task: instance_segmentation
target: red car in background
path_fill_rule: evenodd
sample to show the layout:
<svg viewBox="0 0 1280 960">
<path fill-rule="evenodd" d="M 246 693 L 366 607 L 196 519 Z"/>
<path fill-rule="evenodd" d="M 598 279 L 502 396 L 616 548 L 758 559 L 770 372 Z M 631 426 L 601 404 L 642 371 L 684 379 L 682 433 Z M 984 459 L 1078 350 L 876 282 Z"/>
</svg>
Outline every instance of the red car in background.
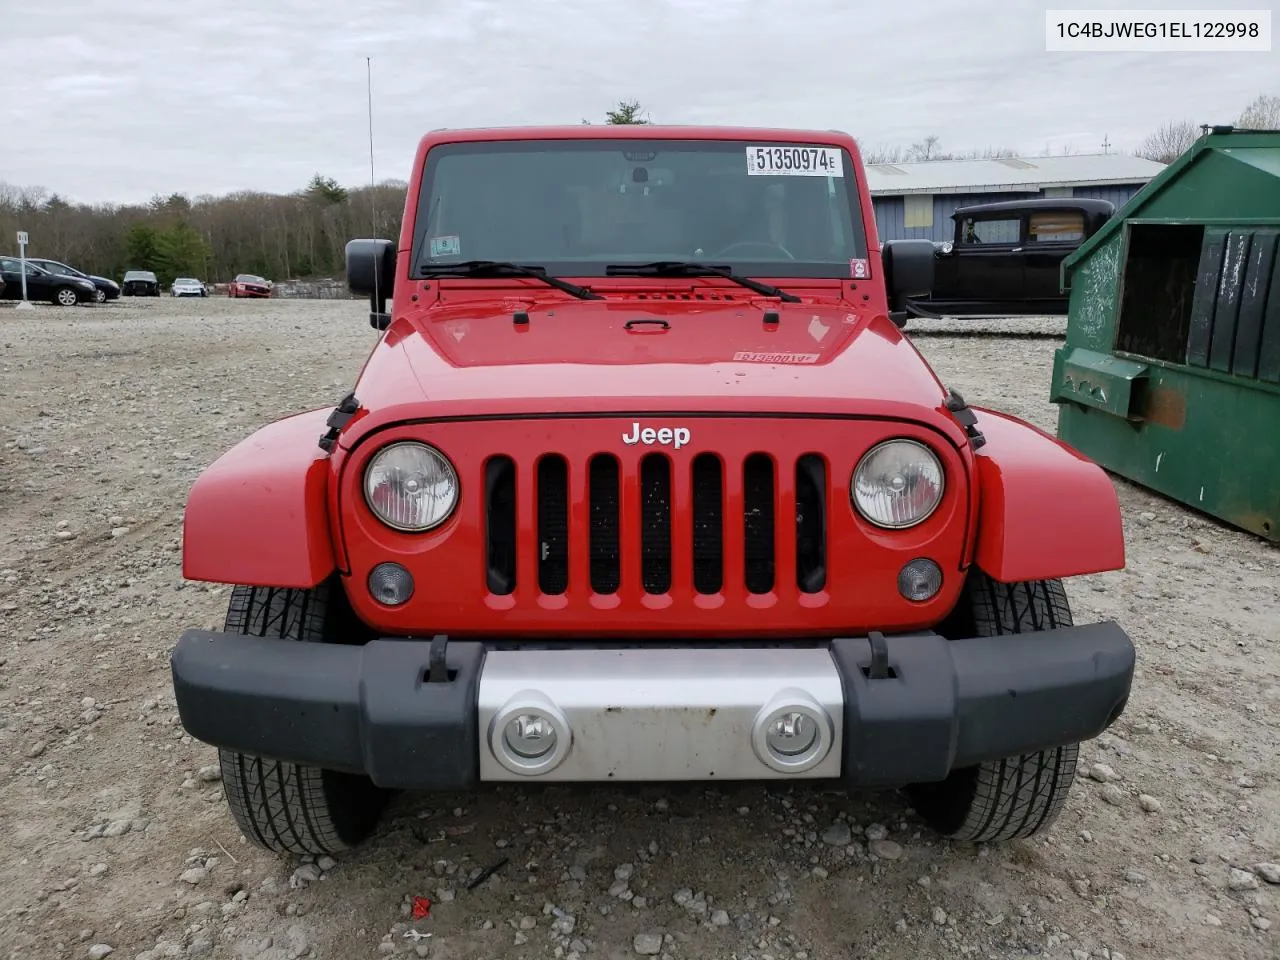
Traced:
<svg viewBox="0 0 1280 960">
<path fill-rule="evenodd" d="M 247 274 L 239 274 L 228 286 L 228 296 L 233 297 L 270 297 L 272 286 L 271 282 L 259 276 Z"/>
</svg>

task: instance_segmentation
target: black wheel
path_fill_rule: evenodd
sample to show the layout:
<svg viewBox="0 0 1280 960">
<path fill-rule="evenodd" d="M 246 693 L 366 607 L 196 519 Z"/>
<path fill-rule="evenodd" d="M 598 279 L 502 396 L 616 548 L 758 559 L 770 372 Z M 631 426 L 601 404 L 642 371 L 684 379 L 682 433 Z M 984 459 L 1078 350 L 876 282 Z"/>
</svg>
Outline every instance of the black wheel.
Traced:
<svg viewBox="0 0 1280 960">
<path fill-rule="evenodd" d="M 1073 783 L 1078 755 L 1078 743 L 1049 750 L 989 762 L 954 771 L 943 782 L 913 785 L 907 791 L 914 806 L 934 830 L 951 839 L 976 842 L 1002 841 L 1032 836 L 1050 826 L 1058 816 Z M 1059 579 L 1008 584 L 998 583 L 974 567 L 955 617 L 939 631 L 952 638 L 991 636 L 1048 629 L 1073 625 L 1067 595 Z"/>
<path fill-rule="evenodd" d="M 60 306 L 75 306 L 79 301 L 79 296 L 73 287 L 59 287 L 54 294 L 53 302 Z"/>
<path fill-rule="evenodd" d="M 390 793 L 374 785 L 367 777 L 287 763 L 220 749 L 220 764 L 227 804 L 239 829 L 250 841 L 273 852 L 315 855 L 333 853 L 356 846 L 374 832 Z M 360 636 L 341 586 L 331 581 L 309 590 L 236 586 L 231 595 L 225 629 L 261 636 L 306 642 L 339 642 Z"/>
<path fill-rule="evenodd" d="M 107 292 L 99 288 L 95 290 L 95 302 L 100 304 L 106 302 L 107 298 Z"/>
</svg>

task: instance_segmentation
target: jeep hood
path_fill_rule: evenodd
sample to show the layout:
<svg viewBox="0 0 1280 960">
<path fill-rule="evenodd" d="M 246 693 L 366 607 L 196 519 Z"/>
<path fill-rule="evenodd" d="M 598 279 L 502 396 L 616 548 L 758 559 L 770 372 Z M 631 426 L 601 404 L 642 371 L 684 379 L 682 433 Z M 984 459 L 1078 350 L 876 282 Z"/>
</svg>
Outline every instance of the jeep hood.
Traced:
<svg viewBox="0 0 1280 960">
<path fill-rule="evenodd" d="M 936 421 L 947 392 L 914 347 L 890 320 L 848 305 L 736 301 L 728 302 L 643 300 L 629 298 L 616 301 L 557 301 L 536 306 L 526 301 L 447 304 L 417 311 L 396 309 L 396 317 L 368 359 L 354 390 L 366 416 L 380 423 L 401 419 L 537 413 L 676 411 L 736 411 L 887 416 Z M 766 310 L 778 313 L 778 323 L 765 323 Z"/>
</svg>

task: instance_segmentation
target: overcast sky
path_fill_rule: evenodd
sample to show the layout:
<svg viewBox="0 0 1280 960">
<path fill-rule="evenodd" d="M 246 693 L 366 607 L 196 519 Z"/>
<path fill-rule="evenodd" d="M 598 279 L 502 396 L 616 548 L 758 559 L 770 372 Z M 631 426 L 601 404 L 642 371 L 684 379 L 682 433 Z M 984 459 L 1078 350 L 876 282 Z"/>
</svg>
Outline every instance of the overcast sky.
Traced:
<svg viewBox="0 0 1280 960">
<path fill-rule="evenodd" d="M 351 186 L 370 181 L 364 57 L 372 56 L 376 179 L 406 179 L 417 139 L 430 128 L 598 120 L 620 99 L 639 99 L 654 120 L 846 129 L 866 145 L 905 144 L 936 133 L 944 150 L 998 145 L 1031 154 L 1070 143 L 1079 152 L 1100 152 L 1104 136 L 1115 148 L 1131 149 L 1165 119 L 1229 123 L 1257 93 L 1280 93 L 1280 53 L 1045 53 L 1045 3 L 1012 0 L 551 0 L 62 0 L 55 4 L 6 0 L 0 22 L 0 56 L 7 94 L 0 100 L 0 182 L 45 187 L 77 201 L 132 202 L 160 193 L 218 194 L 240 189 L 295 191 L 317 170 Z M 1143 6 L 1142 0 L 1059 3 L 1051 6 L 1118 9 Z M 1274 7 L 1274 0 L 1201 0 L 1200 7 Z M 1198 4 L 1166 0 L 1146 7 L 1194 9 Z"/>
</svg>

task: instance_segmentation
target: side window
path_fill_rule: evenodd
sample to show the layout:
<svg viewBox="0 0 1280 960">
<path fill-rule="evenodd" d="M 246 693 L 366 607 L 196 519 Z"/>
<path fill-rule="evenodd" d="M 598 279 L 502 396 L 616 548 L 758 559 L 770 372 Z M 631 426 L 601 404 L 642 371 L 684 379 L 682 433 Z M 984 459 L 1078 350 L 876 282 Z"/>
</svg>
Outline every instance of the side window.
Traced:
<svg viewBox="0 0 1280 960">
<path fill-rule="evenodd" d="M 1016 244 L 1021 238 L 1021 219 L 1016 217 L 1001 219 L 978 219 L 970 217 L 964 221 L 961 239 L 961 244 L 974 246 L 989 245 Z"/>
<path fill-rule="evenodd" d="M 1084 214 L 1079 212 L 1063 211 L 1038 213 L 1032 215 L 1030 219 L 1028 242 L 1033 243 L 1060 242 L 1078 242 L 1084 239 Z"/>
</svg>

